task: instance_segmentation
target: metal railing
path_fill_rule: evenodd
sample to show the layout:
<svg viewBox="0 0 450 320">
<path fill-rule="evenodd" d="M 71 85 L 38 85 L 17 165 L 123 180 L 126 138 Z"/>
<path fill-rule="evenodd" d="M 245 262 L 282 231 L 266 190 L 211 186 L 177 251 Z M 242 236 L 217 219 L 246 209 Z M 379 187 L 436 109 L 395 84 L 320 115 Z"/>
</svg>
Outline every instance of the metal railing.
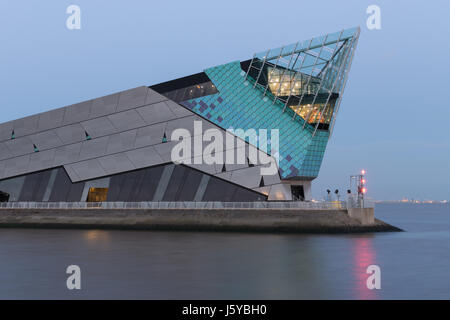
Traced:
<svg viewBox="0 0 450 320">
<path fill-rule="evenodd" d="M 67 209 L 292 209 L 315 210 L 342 210 L 347 209 L 346 202 L 338 201 L 333 202 L 8 202 L 0 203 L 0 209 L 58 209 L 62 210 Z"/>
</svg>

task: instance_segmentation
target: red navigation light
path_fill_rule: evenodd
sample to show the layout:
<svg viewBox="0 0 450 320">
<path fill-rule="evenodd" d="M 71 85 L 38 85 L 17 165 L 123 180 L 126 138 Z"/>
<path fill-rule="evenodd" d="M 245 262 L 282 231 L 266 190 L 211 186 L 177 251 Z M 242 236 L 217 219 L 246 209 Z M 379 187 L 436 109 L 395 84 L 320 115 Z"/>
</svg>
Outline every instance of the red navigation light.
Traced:
<svg viewBox="0 0 450 320">
<path fill-rule="evenodd" d="M 365 184 L 366 182 L 365 178 L 364 180 L 363 178 L 361 181 L 362 184 Z"/>
<path fill-rule="evenodd" d="M 366 173 L 365 169 L 364 171 L 363 169 L 361 172 L 362 175 L 365 175 Z"/>
<path fill-rule="evenodd" d="M 362 190 L 361 190 L 363 194 L 367 193 L 367 189 L 366 188 L 362 188 Z"/>
</svg>

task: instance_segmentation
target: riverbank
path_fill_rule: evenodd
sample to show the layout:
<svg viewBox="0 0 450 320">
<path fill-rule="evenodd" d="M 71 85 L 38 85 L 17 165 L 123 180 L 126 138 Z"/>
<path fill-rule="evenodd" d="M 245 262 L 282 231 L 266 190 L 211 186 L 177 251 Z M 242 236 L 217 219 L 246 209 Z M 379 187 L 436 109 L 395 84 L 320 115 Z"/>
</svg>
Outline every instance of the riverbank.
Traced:
<svg viewBox="0 0 450 320">
<path fill-rule="evenodd" d="M 0 228 L 47 228 L 70 229 L 108 229 L 131 230 L 197 231 L 240 232 L 289 233 L 355 233 L 403 231 L 376 218 L 373 224 L 366 225 L 348 215 L 347 210 L 301 209 L 148 209 L 110 209 L 96 208 L 94 209 L 0 209 Z"/>
</svg>

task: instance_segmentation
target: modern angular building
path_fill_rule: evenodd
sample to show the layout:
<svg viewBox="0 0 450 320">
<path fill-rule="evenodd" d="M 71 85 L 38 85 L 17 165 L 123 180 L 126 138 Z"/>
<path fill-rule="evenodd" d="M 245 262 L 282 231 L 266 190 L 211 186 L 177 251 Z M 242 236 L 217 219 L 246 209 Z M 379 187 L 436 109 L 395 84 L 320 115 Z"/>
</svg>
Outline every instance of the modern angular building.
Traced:
<svg viewBox="0 0 450 320">
<path fill-rule="evenodd" d="M 9 194 L 9 201 L 65 202 L 92 201 L 234 201 L 309 200 L 311 181 L 318 176 L 327 143 L 333 129 L 359 35 L 359 27 L 323 36 L 262 52 L 245 61 L 237 61 L 206 69 L 200 73 L 151 86 L 144 86 L 1 124 L 0 129 L 0 191 Z M 225 163 L 208 164 L 196 161 L 180 164 L 173 163 L 171 153 L 178 140 L 171 140 L 175 129 L 185 129 L 193 135 L 195 121 L 205 130 L 214 128 L 242 143 L 223 148 L 237 155 L 244 144 L 246 156 L 255 151 L 270 160 L 269 164 L 250 161 L 248 156 L 240 163 L 227 158 Z M 241 136 L 228 129 L 257 130 L 279 130 L 277 148 L 261 148 L 261 137 Z M 264 175 L 260 168 L 277 165 L 276 174 Z M 270 136 L 265 139 L 269 146 L 274 145 L 274 137 Z M 194 150 L 190 159 L 203 156 Z"/>
</svg>

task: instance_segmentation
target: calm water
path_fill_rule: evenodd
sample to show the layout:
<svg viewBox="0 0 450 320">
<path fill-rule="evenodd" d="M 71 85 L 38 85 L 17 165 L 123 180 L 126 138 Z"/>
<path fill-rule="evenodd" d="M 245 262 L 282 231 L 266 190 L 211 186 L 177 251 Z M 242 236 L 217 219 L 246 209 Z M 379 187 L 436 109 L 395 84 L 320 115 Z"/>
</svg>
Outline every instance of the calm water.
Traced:
<svg viewBox="0 0 450 320">
<path fill-rule="evenodd" d="M 182 299 L 384 299 L 400 298 L 413 299 L 443 298 L 450 299 L 450 205 L 435 205 L 383 204 L 376 207 L 376 216 L 407 231 L 400 233 L 386 233 L 355 235 L 294 235 L 150 232 L 141 231 L 51 230 L 0 229 L 0 299 L 20 298 L 62 299 L 91 298 Z M 82 290 L 66 290 L 66 267 L 73 264 L 79 265 L 82 273 Z M 371 291 L 366 288 L 366 267 L 373 264 L 380 265 L 382 289 Z"/>
</svg>

